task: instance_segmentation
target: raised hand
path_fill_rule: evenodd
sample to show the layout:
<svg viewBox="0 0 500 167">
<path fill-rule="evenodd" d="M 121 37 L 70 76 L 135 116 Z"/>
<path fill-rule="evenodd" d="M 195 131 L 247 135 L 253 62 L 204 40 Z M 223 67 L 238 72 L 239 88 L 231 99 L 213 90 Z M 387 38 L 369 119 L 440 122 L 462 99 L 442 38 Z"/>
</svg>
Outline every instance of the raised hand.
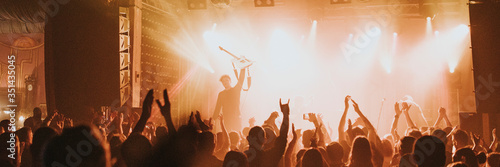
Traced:
<svg viewBox="0 0 500 167">
<path fill-rule="evenodd" d="M 280 107 L 281 111 L 284 115 L 288 115 L 290 114 L 290 110 L 289 105 L 290 100 L 288 98 L 288 102 L 285 104 L 282 103 L 281 98 L 280 99 Z"/>
<path fill-rule="evenodd" d="M 352 103 L 353 101 L 353 106 L 356 112 L 360 112 L 359 106 L 358 105 L 355 101 L 351 99 Z"/>
<path fill-rule="evenodd" d="M 395 104 L 395 112 L 396 116 L 399 116 L 402 112 L 402 111 L 399 106 L 400 104 L 401 103 L 397 102 Z"/>
<path fill-rule="evenodd" d="M 167 118 L 171 118 L 171 104 L 169 100 L 168 93 L 166 89 L 164 89 L 163 92 L 164 105 L 161 105 L 160 101 L 158 100 L 156 100 L 156 102 L 158 105 L 160 109 L 162 115 Z"/>
<path fill-rule="evenodd" d="M 142 111 L 142 113 L 140 119 L 144 119 L 146 120 L 150 118 L 151 114 L 151 108 L 154 99 L 153 94 L 154 90 L 152 89 L 150 90 L 149 90 L 143 102 Z"/>
<path fill-rule="evenodd" d="M 346 109 L 349 108 L 349 101 L 351 98 L 350 94 L 349 96 L 348 94 L 345 98 L 344 103 L 345 101 L 345 107 Z"/>
<path fill-rule="evenodd" d="M 194 126 L 195 119 L 194 116 L 194 112 L 191 112 L 190 117 L 189 115 L 189 119 L 188 126 Z"/>
<path fill-rule="evenodd" d="M 317 118 L 315 113 L 308 113 L 309 118 L 308 121 L 315 123 L 317 123 Z"/>
<path fill-rule="evenodd" d="M 411 108 L 412 105 L 407 103 L 408 102 L 402 102 L 402 106 L 403 106 L 402 110 L 407 111 Z"/>
<path fill-rule="evenodd" d="M 297 132 L 295 131 L 295 127 L 293 123 L 292 124 L 292 134 L 294 139 L 298 138 L 297 137 Z"/>
<path fill-rule="evenodd" d="M 497 139 L 496 133 L 496 129 L 495 127 L 492 131 L 493 142 L 494 141 L 498 140 Z"/>
<path fill-rule="evenodd" d="M 442 107 L 440 107 L 439 111 L 438 109 L 439 116 L 446 116 L 446 109 Z"/>
</svg>

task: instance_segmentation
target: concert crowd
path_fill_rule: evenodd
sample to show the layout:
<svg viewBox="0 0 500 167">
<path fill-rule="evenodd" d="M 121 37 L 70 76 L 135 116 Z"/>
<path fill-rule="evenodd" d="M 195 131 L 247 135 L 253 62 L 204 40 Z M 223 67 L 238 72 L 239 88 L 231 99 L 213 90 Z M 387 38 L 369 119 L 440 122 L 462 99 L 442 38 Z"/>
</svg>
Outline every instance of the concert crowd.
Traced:
<svg viewBox="0 0 500 167">
<path fill-rule="evenodd" d="M 345 107 L 338 126 L 338 136 L 330 135 L 337 132 L 324 125 L 326 121 L 317 113 L 306 114 L 315 129 L 296 129 L 289 116 L 294 112 L 289 106 L 290 101 L 278 99 L 273 103 L 280 107 L 281 112 L 269 112 L 269 117 L 262 125 L 255 125 L 255 119 L 250 119 L 245 127 L 238 131 L 225 127 L 225 113 L 223 112 L 212 118 L 202 118 L 200 112 L 192 112 L 189 121 L 176 127 L 173 122 L 171 114 L 171 106 L 167 91 L 163 90 L 163 97 L 153 97 L 153 90 L 149 90 L 143 102 L 142 112 L 126 114 L 115 112 L 108 121 L 103 121 L 98 113 L 95 119 L 87 124 L 73 125 L 73 120 L 57 112 L 51 112 L 43 119 L 40 108 L 34 108 L 32 116 L 26 119 L 23 127 L 14 132 L 8 130 L 9 120 L 0 121 L 0 166 L 5 167 L 13 166 L 32 167 L 44 166 L 51 167 L 81 166 L 86 167 L 136 167 L 159 166 L 200 167 L 342 167 L 392 167 L 396 166 L 407 167 L 417 166 L 422 167 L 500 167 L 500 156 L 495 129 L 490 136 L 481 136 L 463 130 L 450 123 L 446 108 L 436 109 L 437 120 L 432 127 L 416 127 L 408 112 L 412 105 L 402 101 L 395 103 L 392 124 L 390 134 L 379 134 L 373 124 L 360 109 L 361 104 L 355 102 L 355 97 L 345 96 Z M 157 104 L 166 123 L 165 126 L 149 122 L 153 105 Z M 347 112 L 355 112 L 360 118 L 352 121 L 346 118 Z M 12 155 L 11 140 L 11 135 L 15 133 L 15 155 Z M 398 125 L 398 119 L 406 119 L 407 126 Z M 398 134 L 397 128 L 406 128 L 405 134 Z M 486 143 L 483 138 L 490 138 L 492 142 Z"/>
</svg>

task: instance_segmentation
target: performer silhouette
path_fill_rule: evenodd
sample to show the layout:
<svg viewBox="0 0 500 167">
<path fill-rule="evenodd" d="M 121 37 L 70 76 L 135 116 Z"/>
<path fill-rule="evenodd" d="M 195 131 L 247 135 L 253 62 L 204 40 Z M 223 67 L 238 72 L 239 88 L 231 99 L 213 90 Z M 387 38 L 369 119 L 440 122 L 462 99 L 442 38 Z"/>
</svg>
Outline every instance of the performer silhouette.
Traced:
<svg viewBox="0 0 500 167">
<path fill-rule="evenodd" d="M 241 131 L 241 124 L 240 101 L 240 96 L 244 80 L 245 80 L 245 75 L 246 69 L 241 69 L 239 75 L 237 84 L 233 87 L 231 87 L 231 79 L 229 75 L 225 75 L 221 76 L 220 81 L 225 88 L 225 90 L 221 91 L 218 95 L 217 101 L 214 113 L 212 118 L 218 118 L 221 108 L 223 114 L 225 127 L 229 130 Z"/>
</svg>

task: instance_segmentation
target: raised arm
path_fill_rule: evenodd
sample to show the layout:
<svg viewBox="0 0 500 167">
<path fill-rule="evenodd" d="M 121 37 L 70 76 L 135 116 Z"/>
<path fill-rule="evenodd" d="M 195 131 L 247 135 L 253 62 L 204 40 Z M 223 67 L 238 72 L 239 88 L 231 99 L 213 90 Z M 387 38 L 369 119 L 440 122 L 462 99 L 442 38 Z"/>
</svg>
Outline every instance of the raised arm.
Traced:
<svg viewBox="0 0 500 167">
<path fill-rule="evenodd" d="M 280 136 L 278 137 L 283 137 L 285 140 L 286 142 L 287 133 L 288 135 L 289 125 L 289 116 L 290 112 L 289 105 L 289 99 L 288 102 L 286 104 L 282 104 L 280 98 L 280 107 L 281 111 L 283 114 L 283 119 L 280 130 Z"/>
<path fill-rule="evenodd" d="M 281 98 L 280 100 L 280 105 L 281 111 L 283 115 L 283 119 L 280 130 L 280 134 L 275 140 L 274 146 L 270 151 L 268 155 L 271 156 L 270 159 L 273 159 L 273 162 L 268 162 L 273 166 L 277 166 L 280 160 L 284 154 L 286 149 L 289 126 L 289 117 L 290 111 L 288 103 L 284 104 L 281 103 Z"/>
<path fill-rule="evenodd" d="M 439 125 L 439 124 L 443 118 L 442 110 L 444 110 L 443 106 L 442 108 L 441 106 L 440 109 L 438 111 L 438 118 L 437 118 L 435 123 L 434 123 L 433 127 L 437 128 Z"/>
<path fill-rule="evenodd" d="M 349 108 L 349 103 L 350 97 L 348 94 L 345 98 L 344 103 L 345 101 L 345 108 L 343 114 L 339 123 L 338 130 L 339 139 L 339 143 L 346 140 L 345 134 L 344 129 L 345 131 L 345 125 L 347 112 Z"/>
<path fill-rule="evenodd" d="M 408 111 L 411 107 L 411 105 L 409 105 L 405 102 L 401 103 L 403 104 L 403 112 L 405 116 L 407 122 L 407 126 L 410 128 L 417 128 L 416 126 L 411 119 L 409 114 Z"/>
<path fill-rule="evenodd" d="M 151 115 L 151 108 L 153 101 L 154 97 L 153 96 L 153 89 L 151 89 L 147 94 L 144 101 L 143 102 L 142 109 L 142 113 L 139 119 L 139 120 L 133 130 L 132 133 L 139 132 L 137 133 L 142 133 L 147 122 Z"/>
<path fill-rule="evenodd" d="M 392 134 L 394 138 L 395 136 L 395 141 L 398 140 L 399 140 L 399 135 L 397 133 L 397 129 L 399 118 L 402 112 L 400 109 L 399 104 L 399 102 L 396 102 L 395 105 L 395 114 L 392 125 L 391 126 L 391 134 Z"/>
<path fill-rule="evenodd" d="M 288 146 L 285 153 L 284 159 L 285 163 L 285 167 L 292 167 L 293 165 L 292 158 L 292 154 L 294 151 L 295 146 L 297 141 L 297 133 L 295 132 L 295 128 L 293 122 L 292 125 L 292 131 L 293 137 Z"/>
<path fill-rule="evenodd" d="M 445 109 L 443 107 L 442 115 L 443 113 L 443 118 L 445 121 L 447 127 L 453 127 L 453 126 L 450 121 L 448 117 Z"/>
<path fill-rule="evenodd" d="M 418 104 L 414 103 L 418 109 L 425 123 L 425 126 L 429 127 L 429 124 L 424 114 L 425 113 L 423 113 L 421 108 Z"/>
<path fill-rule="evenodd" d="M 197 122 L 199 126 L 202 131 L 209 131 L 210 129 L 210 127 L 204 123 L 202 119 L 201 120 L 201 115 L 199 111 L 196 111 L 196 113 L 195 117 Z"/>
<path fill-rule="evenodd" d="M 164 105 L 161 105 L 161 102 L 158 100 L 156 100 L 156 102 L 160 109 L 161 113 L 165 120 L 167 125 L 169 135 L 172 135 L 176 133 L 176 129 L 173 123 L 171 116 L 171 104 L 169 100 L 167 89 L 164 89 L 163 92 Z"/>
<path fill-rule="evenodd" d="M 246 72 L 246 67 L 245 69 L 241 69 L 240 72 L 237 84 L 236 83 L 235 88 L 240 89 L 242 88 L 244 80 L 245 80 Z"/>
<path fill-rule="evenodd" d="M 374 142 L 376 147 L 377 147 L 381 146 L 381 142 L 380 138 L 377 133 L 376 130 L 369 120 L 368 120 L 360 110 L 358 105 L 355 101 L 351 99 L 352 103 L 353 101 L 353 106 L 356 112 L 360 117 L 363 121 L 365 125 L 368 130 L 369 134 L 368 135 L 368 139 L 373 142 Z"/>
<path fill-rule="evenodd" d="M 489 147 L 489 152 L 491 149 L 491 152 L 495 152 L 497 149 L 498 144 L 498 140 L 496 134 L 496 129 L 495 127 L 492 131 L 492 135 L 493 139 Z"/>
</svg>

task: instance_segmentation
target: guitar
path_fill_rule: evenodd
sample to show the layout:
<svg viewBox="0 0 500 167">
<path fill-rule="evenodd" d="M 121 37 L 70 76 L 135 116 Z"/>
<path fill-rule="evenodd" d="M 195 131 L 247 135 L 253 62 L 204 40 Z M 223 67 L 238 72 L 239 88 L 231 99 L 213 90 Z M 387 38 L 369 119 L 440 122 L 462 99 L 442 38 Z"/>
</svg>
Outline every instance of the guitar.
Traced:
<svg viewBox="0 0 500 167">
<path fill-rule="evenodd" d="M 248 59 L 243 56 L 239 57 L 226 50 L 220 46 L 219 47 L 220 50 L 225 52 L 233 57 L 234 59 L 231 60 L 232 62 L 237 68 L 242 69 L 249 68 L 247 67 L 251 66 L 254 62 Z"/>
</svg>

